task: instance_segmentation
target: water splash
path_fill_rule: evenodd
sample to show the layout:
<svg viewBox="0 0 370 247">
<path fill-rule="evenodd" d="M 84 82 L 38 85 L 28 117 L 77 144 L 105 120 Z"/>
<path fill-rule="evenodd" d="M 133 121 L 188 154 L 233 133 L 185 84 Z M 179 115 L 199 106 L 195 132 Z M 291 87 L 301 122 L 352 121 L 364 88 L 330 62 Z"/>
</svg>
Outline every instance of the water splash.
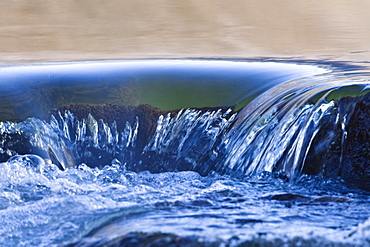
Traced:
<svg viewBox="0 0 370 247">
<path fill-rule="evenodd" d="M 325 75 L 320 81 L 324 79 L 325 83 L 317 85 L 318 81 L 313 82 L 307 79 L 299 79 L 300 84 L 294 80 L 268 91 L 246 106 L 237 114 L 222 110 L 203 113 L 199 110 L 189 109 L 180 111 L 175 115 L 159 116 L 154 134 L 143 147 L 137 147 L 140 120 L 137 116 L 134 126 L 127 122 L 120 133 L 116 123 L 106 123 L 102 120 L 96 120 L 91 114 L 85 119 L 78 120 L 70 111 L 51 117 L 50 123 L 33 117 L 19 123 L 1 122 L 1 131 L 3 135 L 15 135 L 28 141 L 30 152 L 50 161 L 62 169 L 82 164 L 94 167 L 102 167 L 116 160 L 126 165 L 129 170 L 138 171 L 148 170 L 153 172 L 193 170 L 205 176 L 213 171 L 238 177 L 249 177 L 266 173 L 277 173 L 292 180 L 299 178 L 307 166 L 312 166 L 307 159 L 313 148 L 317 154 L 327 148 L 333 135 L 329 133 L 320 150 L 315 139 L 323 125 L 326 116 L 336 114 L 335 101 L 327 99 L 347 85 L 364 87 L 363 81 L 342 82 L 339 87 L 337 80 L 330 81 Z M 337 112 L 345 117 L 335 118 L 342 131 L 342 148 L 346 146 L 345 113 Z M 2 152 L 11 156 L 16 155 L 18 151 L 10 149 L 3 145 Z"/>
<path fill-rule="evenodd" d="M 67 111 L 53 116 L 50 121 L 32 118 L 19 122 L 0 122 L 1 144 L 0 156 L 8 160 L 0 165 L 0 219 L 3 223 L 0 227 L 0 243 L 6 243 L 11 246 L 57 246 L 74 243 L 96 245 L 131 237 L 132 241 L 140 241 L 139 233 L 131 235 L 133 231 L 152 235 L 153 229 L 181 236 L 204 236 L 203 242 L 230 245 L 261 243 L 341 245 L 363 245 L 368 239 L 369 197 L 367 192 L 347 187 L 341 178 L 321 179 L 321 172 L 326 167 L 314 166 L 313 156 L 318 159 L 336 137 L 335 130 L 340 137 L 341 157 L 346 152 L 346 143 L 350 135 L 348 129 L 352 110 L 338 107 L 335 99 L 349 94 L 357 96 L 369 91 L 367 75 L 330 72 L 322 75 L 302 77 L 279 84 L 259 95 L 237 113 L 222 110 L 205 112 L 194 109 L 185 109 L 174 115 L 159 116 L 153 135 L 140 145 L 140 128 L 145 122 L 138 116 L 135 121 L 118 126 L 116 122 L 105 122 L 91 115 L 79 120 L 73 113 Z M 325 133 L 327 126 L 333 126 L 333 130 Z M 271 177 L 270 173 L 277 174 L 279 179 Z M 308 176 L 304 174 L 317 174 L 320 176 Z M 295 183 L 286 183 L 287 178 Z"/>
<path fill-rule="evenodd" d="M 56 165 L 63 170 L 81 164 L 86 164 L 92 167 L 102 167 L 111 163 L 116 160 L 125 164 L 130 170 L 137 171 L 149 170 L 153 172 L 187 170 L 201 171 L 204 162 L 212 153 L 217 146 L 221 136 L 225 135 L 229 127 L 233 122 L 236 115 L 228 111 L 221 110 L 203 113 L 198 110 L 187 109 L 179 112 L 174 116 L 168 115 L 159 117 L 155 132 L 146 145 L 141 148 L 136 146 L 139 129 L 139 121 L 138 117 L 133 127 L 127 121 L 122 131 L 119 133 L 116 122 L 109 124 L 101 120 L 96 120 L 92 115 L 88 115 L 87 119 L 78 120 L 71 112 L 66 111 L 63 115 L 59 113 L 55 118 L 53 115 L 50 122 L 34 118 L 18 123 L 2 123 L 2 134 L 17 134 L 17 139 L 24 138 L 29 146 L 28 151 L 43 158 Z M 7 151 L 14 155 L 18 154 L 16 148 Z"/>
<path fill-rule="evenodd" d="M 335 116 L 338 111 L 333 96 L 344 91 L 360 95 L 367 91 L 367 81 L 361 77 L 350 80 L 340 80 L 331 74 L 322 76 L 303 78 L 287 82 L 277 86 L 258 97 L 239 112 L 236 122 L 217 149 L 217 158 L 211 158 L 208 165 L 215 166 L 215 170 L 221 173 L 231 174 L 237 177 L 249 177 L 266 173 L 276 173 L 280 176 L 293 180 L 299 178 L 306 167 L 311 166 L 321 167 L 320 164 L 308 164 L 313 160 L 307 161 L 308 154 L 315 156 L 313 152 L 320 153 L 329 148 L 330 142 L 334 137 L 336 129 L 329 130 L 325 139 L 320 135 L 321 144 L 315 139 L 322 128 L 328 125 L 336 125 L 335 121 L 329 120 L 327 116 Z M 342 148 L 346 145 L 345 132 L 346 120 L 340 117 L 339 124 L 342 130 Z"/>
<path fill-rule="evenodd" d="M 143 154 L 150 158 L 154 156 L 158 159 L 163 171 L 188 170 L 198 171 L 202 174 L 206 174 L 210 169 L 204 166 L 204 163 L 214 151 L 221 137 L 227 133 L 228 129 L 234 120 L 236 114 L 231 114 L 231 110 L 224 112 L 221 110 L 203 113 L 197 110 L 192 110 L 188 109 L 180 112 L 173 118 L 169 115 L 159 118 L 156 131 L 150 142 L 145 146 Z"/>
</svg>

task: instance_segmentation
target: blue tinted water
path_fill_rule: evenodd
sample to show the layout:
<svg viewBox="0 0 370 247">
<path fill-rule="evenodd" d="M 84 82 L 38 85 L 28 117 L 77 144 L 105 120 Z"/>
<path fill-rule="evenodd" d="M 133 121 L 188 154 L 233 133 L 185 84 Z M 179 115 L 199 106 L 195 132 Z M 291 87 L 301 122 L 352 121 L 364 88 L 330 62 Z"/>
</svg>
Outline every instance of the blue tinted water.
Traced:
<svg viewBox="0 0 370 247">
<path fill-rule="evenodd" d="M 0 165 L 0 246 L 56 246 L 72 244 L 79 246 L 101 246 L 133 232 L 154 233 L 171 233 L 183 237 L 194 236 L 203 243 L 228 244 L 234 246 L 244 243 L 302 246 L 351 246 L 366 246 L 369 241 L 370 218 L 369 193 L 351 186 L 340 179 L 323 179 L 318 176 L 311 177 L 301 173 L 304 156 L 310 142 L 299 142 L 303 138 L 312 138 L 315 129 L 307 126 L 320 120 L 332 107 L 331 99 L 343 95 L 356 95 L 366 92 L 368 85 L 367 68 L 337 64 L 304 62 L 274 63 L 268 62 L 185 60 L 165 61 L 125 61 L 4 67 L 1 75 L 4 86 L 0 93 L 7 96 L 2 108 L 3 116 L 20 120 L 16 122 L 3 121 L 0 126 L 2 135 L 20 133 L 28 139 L 34 153 L 17 156 L 3 141 L 1 153 L 10 153 L 11 158 Z M 201 113 L 196 110 L 185 110 L 176 115 L 166 115 L 159 118 L 154 136 L 143 149 L 139 160 L 129 155 L 137 140 L 137 127 L 128 124 L 122 132 L 117 131 L 113 123 L 104 123 L 94 119 L 76 119 L 72 113 L 67 112 L 48 120 L 38 119 L 39 109 L 45 110 L 41 101 L 32 94 L 19 105 L 19 95 L 32 89 L 36 85 L 38 90 L 58 87 L 59 95 L 75 93 L 76 97 L 66 98 L 71 103 L 76 99 L 88 103 L 109 103 L 115 96 L 99 99 L 91 98 L 91 88 L 99 94 L 104 92 L 101 87 L 110 89 L 121 86 L 113 78 L 126 78 L 127 74 L 135 79 L 139 97 L 138 104 L 146 103 L 165 108 L 246 104 L 238 114 L 217 111 Z M 78 164 L 63 171 L 58 168 L 55 159 L 67 167 L 71 159 L 101 154 L 102 150 L 113 157 L 108 163 L 90 164 Z M 282 169 L 290 179 L 274 177 L 272 172 L 283 151 L 289 149 L 286 166 Z M 156 86 L 184 93 L 184 98 L 179 101 L 163 96 L 157 97 Z M 145 167 L 161 165 L 163 172 L 153 173 L 137 169 L 146 162 Z M 186 95 L 196 91 L 198 100 L 194 106 Z M 89 147 L 90 153 L 77 152 L 84 145 Z M 51 160 L 48 151 L 51 147 L 56 158 Z M 178 168 L 185 161 L 188 165 L 186 170 Z M 54 107 L 59 103 L 46 98 Z M 225 97 L 215 96 L 226 92 Z M 291 138 L 298 141 L 288 142 Z M 203 99 L 209 96 L 211 101 Z"/>
</svg>

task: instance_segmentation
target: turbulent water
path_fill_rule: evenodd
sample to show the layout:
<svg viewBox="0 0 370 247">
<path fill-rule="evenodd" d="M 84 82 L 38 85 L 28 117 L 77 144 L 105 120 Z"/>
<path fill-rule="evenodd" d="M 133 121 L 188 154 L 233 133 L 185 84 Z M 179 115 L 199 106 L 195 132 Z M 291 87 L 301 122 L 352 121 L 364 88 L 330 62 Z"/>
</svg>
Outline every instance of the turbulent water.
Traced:
<svg viewBox="0 0 370 247">
<path fill-rule="evenodd" d="M 281 62 L 257 61 L 179 60 L 142 60 L 19 66 L 3 66 L 0 74 L 1 80 L 1 154 L 9 159 L 0 165 L 0 246 L 100 246 L 117 243 L 135 246 L 148 244 L 190 246 L 196 245 L 233 246 L 248 244 L 300 246 L 365 246 L 370 242 L 370 194 L 345 182 L 340 178 L 323 178 L 320 174 L 311 176 L 304 173 L 308 152 L 321 126 L 320 121 L 323 117 L 334 112 L 334 100 L 349 95 L 355 96 L 368 92 L 369 77 L 366 65 L 317 61 L 287 61 Z M 82 120 L 67 110 L 45 119 L 45 112 L 59 106 L 72 103 L 97 104 L 149 104 L 166 110 L 185 108 L 177 113 L 167 113 L 158 117 L 153 134 L 141 147 L 140 125 L 146 124 L 139 117 L 132 123 L 119 127 L 117 122 L 107 122 L 95 118 L 92 114 Z M 337 117 L 343 127 L 343 146 L 345 142 L 346 118 Z M 199 107 L 223 106 L 219 110 L 201 111 Z M 226 105 L 239 111 L 225 110 Z M 31 151 L 21 153 L 19 147 Z"/>
</svg>

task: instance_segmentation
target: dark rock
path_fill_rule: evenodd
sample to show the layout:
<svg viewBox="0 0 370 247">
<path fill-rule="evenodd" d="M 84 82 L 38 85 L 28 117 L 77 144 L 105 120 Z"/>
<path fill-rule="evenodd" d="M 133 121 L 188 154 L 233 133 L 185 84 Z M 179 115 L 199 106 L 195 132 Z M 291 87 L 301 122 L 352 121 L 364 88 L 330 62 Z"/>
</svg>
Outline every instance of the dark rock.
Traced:
<svg viewBox="0 0 370 247">
<path fill-rule="evenodd" d="M 154 247 L 174 246 L 183 247 L 197 246 L 204 247 L 213 247 L 219 246 L 226 243 L 221 240 L 209 241 L 205 241 L 201 238 L 196 236 L 180 236 L 173 234 L 156 232 L 152 233 L 132 232 L 125 235 L 116 238 L 112 240 L 97 239 L 95 242 L 93 238 L 87 238 L 83 239 L 78 242 L 66 245 L 64 246 L 73 247 L 81 247 L 104 246 L 108 247 L 119 246 Z"/>
<path fill-rule="evenodd" d="M 366 189 L 370 189 L 370 112 L 370 94 L 369 94 L 352 99 L 346 98 L 339 100 L 338 105 L 339 113 L 345 116 L 344 128 L 342 130 L 342 136 L 335 141 L 335 145 L 341 143 L 341 153 L 339 158 L 340 166 L 338 170 L 339 176 L 351 183 L 358 185 L 362 188 Z M 342 108 L 344 108 L 345 112 L 341 113 Z M 327 163 L 326 166 L 327 168 L 330 163 Z"/>
<path fill-rule="evenodd" d="M 370 94 L 366 94 L 358 97 L 344 97 L 335 101 L 335 106 L 330 114 L 324 117 L 320 124 L 320 129 L 315 138 L 308 153 L 303 172 L 308 174 L 321 175 L 325 178 L 333 178 L 340 177 L 351 184 L 363 189 L 370 190 L 370 98 Z"/>
<path fill-rule="evenodd" d="M 287 194 L 280 194 L 272 195 L 264 197 L 264 199 L 274 200 L 281 201 L 301 202 L 302 202 L 311 200 L 309 199 L 311 198 L 297 194 L 285 193 Z"/>
<path fill-rule="evenodd" d="M 319 174 L 323 171 L 324 167 L 324 160 L 328 159 L 332 159 L 332 166 L 330 170 L 331 173 L 336 173 L 337 168 L 334 167 L 334 164 L 339 164 L 340 150 L 341 149 L 340 145 L 332 145 L 333 140 L 339 140 L 342 135 L 341 131 L 340 124 L 335 124 L 336 110 L 335 110 L 330 114 L 325 116 L 321 119 L 319 132 L 316 135 L 312 143 L 306 158 L 304 167 L 303 168 L 303 173 L 305 174 L 314 175 Z M 327 171 L 327 176 L 329 171 Z"/>
<path fill-rule="evenodd" d="M 9 133 L 4 132 L 0 136 L 0 162 L 4 162 L 6 161 L 11 157 L 15 155 L 21 154 L 28 154 L 32 153 L 33 149 L 28 138 L 21 132 Z"/>
</svg>

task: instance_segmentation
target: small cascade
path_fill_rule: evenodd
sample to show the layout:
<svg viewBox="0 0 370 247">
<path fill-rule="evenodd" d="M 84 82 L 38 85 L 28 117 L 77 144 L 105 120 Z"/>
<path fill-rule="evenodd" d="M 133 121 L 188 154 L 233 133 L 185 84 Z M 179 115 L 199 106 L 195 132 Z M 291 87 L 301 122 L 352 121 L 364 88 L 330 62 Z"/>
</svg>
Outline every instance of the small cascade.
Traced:
<svg viewBox="0 0 370 247">
<path fill-rule="evenodd" d="M 69 167 L 73 167 L 81 163 L 85 163 L 93 167 L 111 164 L 112 160 L 116 158 L 124 160 L 131 155 L 132 150 L 135 146 L 137 136 L 138 120 L 134 127 L 127 123 L 123 131 L 118 133 L 116 123 L 109 124 L 105 123 L 101 120 L 96 120 L 93 116 L 89 115 L 86 119 L 79 120 L 70 112 L 65 112 L 65 115 L 52 116 L 50 122 L 34 118 L 30 118 L 25 121 L 17 123 L 7 122 L 2 122 L 1 127 L 3 142 L 2 149 L 4 154 L 8 154 L 9 158 L 15 155 L 32 153 L 49 160 L 63 170 Z"/>
<path fill-rule="evenodd" d="M 340 174 L 341 167 L 343 163 L 344 150 L 346 149 L 346 144 L 347 136 L 348 134 L 346 129 L 347 119 L 347 115 L 346 113 L 340 121 L 340 124 L 342 133 L 341 142 L 341 150 L 339 166 L 339 172 Z"/>
<path fill-rule="evenodd" d="M 220 173 L 242 178 L 265 174 L 273 174 L 292 180 L 299 178 L 302 174 L 322 175 L 328 177 L 342 176 L 348 169 L 348 125 L 355 108 L 334 100 L 327 100 L 335 89 L 320 94 L 320 98 L 308 91 L 301 93 L 284 92 L 272 98 L 268 93 L 255 100 L 261 103 L 255 108 L 252 103 L 237 113 L 231 110 L 205 111 L 190 109 L 182 110 L 173 116 L 169 113 L 159 117 L 153 134 L 144 138 L 146 143 L 138 145 L 138 141 L 144 142 L 140 131 L 140 120 L 138 116 L 133 125 L 128 122 L 118 127 L 116 122 L 109 123 L 95 119 L 90 113 L 85 119 L 79 119 L 69 111 L 52 116 L 49 122 L 32 117 L 20 123 L 1 122 L 2 143 L 1 154 L 4 160 L 19 154 L 34 154 L 48 160 L 62 170 L 82 164 L 92 167 L 101 167 L 117 162 L 124 164 L 128 170 L 139 172 L 147 170 L 154 173 L 170 171 L 195 171 L 205 176 L 213 171 Z"/>
<path fill-rule="evenodd" d="M 290 180 L 298 178 L 303 174 L 321 175 L 329 177 L 341 176 L 348 171 L 348 142 L 350 135 L 349 126 L 354 108 L 337 102 L 347 94 L 360 95 L 368 91 L 367 78 L 356 74 L 352 77 L 347 74 L 336 73 L 317 68 L 305 76 L 297 72 L 296 77 L 287 77 L 283 83 L 274 82 L 274 86 L 253 98 L 236 113 L 224 108 L 217 110 L 184 109 L 166 114 L 157 108 L 155 110 L 146 104 L 139 108 L 132 106 L 74 104 L 61 113 L 53 113 L 50 122 L 33 117 L 18 123 L 1 122 L 1 148 L 0 157 L 4 162 L 16 154 L 34 154 L 49 160 L 62 170 L 82 164 L 92 167 L 102 167 L 116 161 L 126 165 L 128 170 L 157 172 L 172 171 L 196 171 L 202 175 L 206 175 L 213 171 L 241 178 L 273 173 Z M 99 107 L 99 116 L 95 118 L 94 114 L 78 115 L 76 111 L 93 112 L 94 107 Z M 249 100 L 248 96 L 234 102 L 236 106 Z M 129 115 L 130 119 L 115 117 L 117 113 Z M 110 118 L 103 121 L 104 116 Z"/>
<path fill-rule="evenodd" d="M 230 109 L 225 112 L 221 110 L 202 113 L 199 110 L 191 109 L 179 112 L 176 116 L 172 117 L 168 114 L 166 117 L 162 116 L 159 118 L 156 131 L 153 137 L 143 151 L 143 161 L 147 164 L 151 165 L 155 164 L 156 170 L 161 171 L 191 170 L 196 171 L 204 175 L 211 169 L 203 164 L 213 153 L 222 137 L 226 134 L 230 126 L 234 122 L 235 116 Z"/>
<path fill-rule="evenodd" d="M 48 150 L 50 157 L 50 148 L 59 160 L 63 160 L 65 168 L 83 163 L 87 164 L 92 167 L 108 165 L 115 159 L 123 161 L 129 160 L 132 154 L 136 142 L 139 122 L 137 121 L 133 127 L 127 122 L 122 132 L 117 131 L 116 121 L 110 124 L 106 123 L 102 120 L 96 120 L 90 113 L 86 119 L 78 120 L 71 112 L 66 111 L 63 116 L 59 113 L 57 117 L 52 116 L 50 123 L 33 119 L 29 120 L 36 126 L 44 126 L 43 133 L 50 133 L 51 138 L 41 134 L 43 132 L 29 131 L 30 135 L 30 139 L 33 146 L 42 150 Z"/>
<path fill-rule="evenodd" d="M 175 116 L 168 115 L 159 117 L 154 135 L 150 138 L 144 147 L 137 147 L 137 141 L 139 133 L 139 123 L 140 119 L 136 116 L 136 123 L 132 126 L 128 121 L 119 133 L 116 122 L 109 124 L 101 120 L 96 120 L 90 113 L 86 119 L 78 120 L 73 113 L 66 111 L 63 115 L 59 112 L 58 116 L 52 116 L 50 122 L 34 118 L 30 118 L 20 123 L 2 122 L 3 139 L 7 135 L 16 134 L 19 140 L 23 139 L 23 146 L 28 147 L 28 150 L 19 150 L 19 146 L 11 150 L 9 144 L 7 150 L 3 149 L 3 153 L 9 152 L 9 157 L 19 154 L 32 153 L 49 160 L 62 170 L 84 163 L 91 167 L 101 167 L 118 161 L 126 165 L 128 169 L 135 171 L 148 170 L 152 172 L 187 170 L 202 170 L 204 162 L 212 153 L 221 137 L 226 134 L 229 126 L 233 123 L 235 116 L 231 110 L 226 111 L 222 110 L 202 112 L 194 109 L 189 109 L 178 112 Z"/>
<path fill-rule="evenodd" d="M 275 87 L 258 97 L 240 111 L 232 128 L 223 139 L 212 156 L 207 163 L 206 167 L 213 167 L 215 171 L 237 177 L 248 177 L 265 174 L 273 174 L 289 180 L 295 180 L 303 174 L 322 175 L 328 177 L 342 176 L 341 168 L 334 164 L 334 157 L 340 157 L 339 164 L 345 162 L 343 156 L 347 149 L 348 120 L 352 115 L 356 104 L 366 99 L 349 98 L 347 102 L 332 97 L 340 92 L 345 91 L 360 95 L 366 93 L 366 84 L 361 80 L 348 82 L 342 80 L 340 85 L 337 80 L 331 80 L 330 77 L 322 76 L 315 84 L 305 78 L 291 81 Z M 341 149 L 339 156 L 335 151 L 336 146 Z"/>
<path fill-rule="evenodd" d="M 333 102 L 317 104 L 310 104 L 300 103 L 301 99 L 291 100 L 285 101 L 275 102 L 271 108 L 260 108 L 253 113 L 254 117 L 246 118 L 235 127 L 230 132 L 218 149 L 218 151 L 221 155 L 223 162 L 217 161 L 219 165 L 216 170 L 222 173 L 232 174 L 239 177 L 257 175 L 266 172 L 271 173 L 277 170 L 284 175 L 292 178 L 298 176 L 302 172 L 306 158 L 312 142 L 320 128 L 320 120 L 332 110 Z"/>
<path fill-rule="evenodd" d="M 140 61 L 31 66 L 12 68 L 10 74 L 0 75 L 4 85 L 0 89 L 0 161 L 0 242 L 8 246 L 92 246 L 148 243 L 239 246 L 252 245 L 357 246 L 369 244 L 370 166 L 370 98 L 369 75 L 355 70 L 359 67 L 347 67 L 340 71 L 332 71 L 309 65 L 303 67 L 268 63 L 205 61 L 153 61 L 144 62 Z M 19 97 L 27 92 L 27 97 Z"/>
</svg>

